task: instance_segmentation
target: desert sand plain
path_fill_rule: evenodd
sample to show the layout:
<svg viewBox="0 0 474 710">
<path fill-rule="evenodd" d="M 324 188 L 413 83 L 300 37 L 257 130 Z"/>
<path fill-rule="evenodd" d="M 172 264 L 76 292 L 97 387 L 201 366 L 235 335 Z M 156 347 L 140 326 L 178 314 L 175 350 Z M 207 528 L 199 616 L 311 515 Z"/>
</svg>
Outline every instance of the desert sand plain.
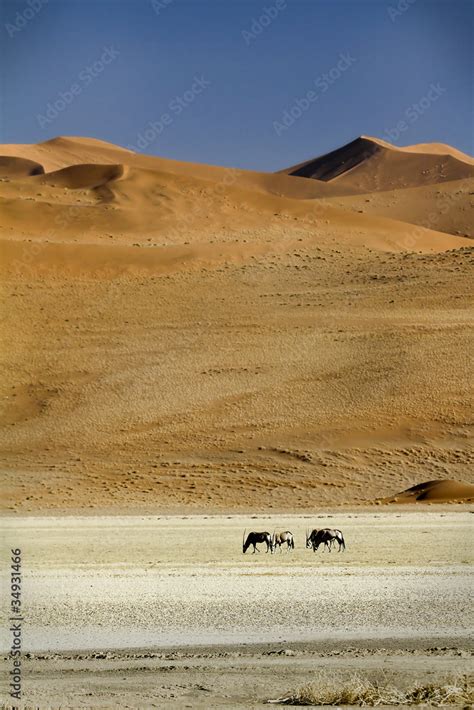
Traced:
<svg viewBox="0 0 474 710">
<path fill-rule="evenodd" d="M 58 138 L 41 144 L 0 147 L 0 246 L 2 363 L 0 424 L 4 539 L 23 547 L 27 610 L 25 699 L 42 707 L 253 707 L 310 680 L 317 669 L 376 671 L 387 667 L 404 680 L 468 671 L 470 504 L 473 500 L 472 447 L 472 297 L 474 165 L 471 158 L 442 143 L 401 148 L 363 136 L 337 151 L 274 174 L 183 163 L 142 155 L 90 138 Z M 292 555 L 241 555 L 242 527 L 279 524 L 295 528 L 298 545 Z M 342 527 L 349 545 L 346 553 L 314 554 L 303 549 L 305 527 L 309 523 Z"/>
</svg>

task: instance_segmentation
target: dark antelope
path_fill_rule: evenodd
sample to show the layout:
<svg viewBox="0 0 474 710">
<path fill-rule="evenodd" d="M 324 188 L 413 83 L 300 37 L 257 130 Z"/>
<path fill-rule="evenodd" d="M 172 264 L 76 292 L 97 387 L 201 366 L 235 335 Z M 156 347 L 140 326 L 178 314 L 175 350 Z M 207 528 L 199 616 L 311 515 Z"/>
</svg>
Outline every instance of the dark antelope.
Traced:
<svg viewBox="0 0 474 710">
<path fill-rule="evenodd" d="M 310 533 L 306 532 L 306 548 L 312 548 L 315 553 L 321 544 L 330 552 L 332 545 L 337 542 L 339 546 L 338 551 L 345 550 L 345 543 L 343 535 L 341 531 L 336 529 L 326 529 L 328 528 L 319 530 L 315 529 Z"/>
<path fill-rule="evenodd" d="M 289 531 L 284 531 L 278 533 L 274 532 L 272 539 L 272 552 L 274 552 L 277 546 L 282 552 L 282 546 L 286 544 L 287 546 L 287 552 L 295 548 L 294 538 L 293 534 Z"/>
<path fill-rule="evenodd" d="M 259 551 L 256 546 L 257 544 L 262 543 L 266 543 L 266 552 L 272 549 L 272 537 L 269 532 L 250 532 L 246 539 L 244 530 L 243 539 L 243 553 L 245 554 L 249 546 L 253 545 L 253 554 Z"/>
</svg>

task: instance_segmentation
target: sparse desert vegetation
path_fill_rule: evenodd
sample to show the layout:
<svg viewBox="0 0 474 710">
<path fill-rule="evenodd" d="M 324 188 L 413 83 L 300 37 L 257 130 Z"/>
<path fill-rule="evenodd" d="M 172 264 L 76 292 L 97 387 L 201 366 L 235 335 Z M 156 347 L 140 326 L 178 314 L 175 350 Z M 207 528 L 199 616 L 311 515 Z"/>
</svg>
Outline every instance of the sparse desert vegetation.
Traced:
<svg viewBox="0 0 474 710">
<path fill-rule="evenodd" d="M 339 706 L 403 706 L 420 705 L 432 707 L 440 707 L 452 705 L 460 707 L 470 707 L 474 701 L 474 688 L 467 676 L 456 676 L 442 681 L 426 683 L 418 682 L 405 689 L 398 688 L 395 680 L 374 681 L 360 675 L 354 675 L 346 679 L 336 675 L 320 673 L 317 678 L 287 697 L 269 701 L 268 703 L 297 706 L 318 706 L 322 705 Z"/>
</svg>

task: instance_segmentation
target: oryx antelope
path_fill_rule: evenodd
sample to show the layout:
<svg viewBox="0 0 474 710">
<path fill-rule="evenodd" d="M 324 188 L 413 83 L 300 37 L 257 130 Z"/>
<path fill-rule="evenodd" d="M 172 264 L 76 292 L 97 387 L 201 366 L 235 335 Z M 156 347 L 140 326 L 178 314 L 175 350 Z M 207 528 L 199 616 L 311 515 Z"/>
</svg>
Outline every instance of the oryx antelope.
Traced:
<svg viewBox="0 0 474 710">
<path fill-rule="evenodd" d="M 272 537 L 269 532 L 250 532 L 245 539 L 245 531 L 244 529 L 243 540 L 243 553 L 245 554 L 247 550 L 250 546 L 253 546 L 253 554 L 259 551 L 256 545 L 260 543 L 266 543 L 266 552 L 272 549 Z"/>
<path fill-rule="evenodd" d="M 294 538 L 293 534 L 289 531 L 283 531 L 278 533 L 274 532 L 272 538 L 272 546 L 271 550 L 273 554 L 277 546 L 280 550 L 280 553 L 282 550 L 282 546 L 286 544 L 287 548 L 287 552 L 295 548 Z"/>
<path fill-rule="evenodd" d="M 345 543 L 343 535 L 341 531 L 336 529 L 329 529 L 328 528 L 319 530 L 315 529 L 310 533 L 306 531 L 306 547 L 312 549 L 315 553 L 321 544 L 323 544 L 325 549 L 326 547 L 330 553 L 332 545 L 337 542 L 339 546 L 338 551 L 345 550 Z"/>
</svg>

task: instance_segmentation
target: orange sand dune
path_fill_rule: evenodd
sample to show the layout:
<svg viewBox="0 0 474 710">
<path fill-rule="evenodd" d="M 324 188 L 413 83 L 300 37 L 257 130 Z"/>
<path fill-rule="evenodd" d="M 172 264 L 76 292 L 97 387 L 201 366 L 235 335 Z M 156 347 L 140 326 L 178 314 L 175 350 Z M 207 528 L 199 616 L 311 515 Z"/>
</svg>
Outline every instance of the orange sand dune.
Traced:
<svg viewBox="0 0 474 710">
<path fill-rule="evenodd" d="M 6 347 L 0 350 L 0 459 L 7 510 L 28 512 L 106 507 L 112 511 L 286 511 L 374 501 L 429 478 L 473 481 L 472 392 L 469 353 L 472 348 L 473 246 L 470 220 L 472 167 L 457 151 L 441 146 L 418 146 L 401 150 L 365 137 L 319 160 L 316 179 L 200 165 L 141 155 L 95 139 L 59 138 L 34 146 L 0 147 L 5 174 L 0 178 L 0 270 L 4 307 L 0 331 Z"/>
<path fill-rule="evenodd" d="M 257 190 L 295 198 L 308 199 L 314 197 L 338 194 L 330 185 L 311 183 L 305 180 L 291 180 L 288 176 L 207 165 L 190 163 L 135 153 L 126 149 L 100 140 L 70 137 L 60 137 L 35 145 L 25 144 L 0 146 L 2 154 L 8 156 L 27 157 L 42 164 L 46 173 L 79 164 L 121 164 L 132 167 L 155 171 L 214 182 L 220 185 L 224 188 L 229 185 L 237 185 Z"/>
<path fill-rule="evenodd" d="M 398 148 L 380 140 L 362 136 L 348 144 L 329 153 L 280 171 L 293 176 L 310 178 L 331 183 L 340 190 L 340 194 L 344 194 L 344 189 L 353 192 L 369 192 L 436 184 L 451 180 L 460 180 L 465 178 L 474 177 L 474 162 L 472 158 L 442 144 L 421 145 Z"/>
<path fill-rule="evenodd" d="M 407 503 L 422 502 L 438 502 L 440 503 L 452 501 L 474 501 L 474 485 L 469 483 L 461 482 L 454 480 L 443 479 L 430 481 L 418 484 L 392 497 L 385 500 L 385 502 Z"/>
<path fill-rule="evenodd" d="M 3 239 L 45 239 L 52 242 L 63 241 L 152 246 L 199 241 L 255 240 L 278 239 L 297 228 L 300 238 L 308 238 L 321 245 L 335 241 L 378 249 L 432 252 L 460 248 L 469 244 L 459 236 L 442 235 L 436 223 L 428 230 L 403 221 L 385 220 L 384 211 L 359 209 L 354 213 L 355 202 L 336 201 L 330 184 L 315 180 L 202 166 L 142 156 L 96 141 L 89 142 L 76 139 L 57 139 L 33 148 L 32 154 L 39 158 L 38 151 L 54 153 L 56 162 L 68 163 L 72 155 L 89 159 L 92 151 L 100 161 L 122 158 L 123 162 L 79 163 L 59 168 L 46 174 L 0 183 L 2 217 L 0 232 Z M 407 203 L 416 204 L 416 198 L 404 202 L 403 219 L 411 216 Z M 413 223 L 423 222 L 417 211 Z"/>
<path fill-rule="evenodd" d="M 1 146 L 1 154 L 7 156 L 21 157 L 34 160 L 43 165 L 45 171 L 48 172 L 81 163 L 92 163 L 97 162 L 112 163 L 120 163 L 127 155 L 134 157 L 135 153 L 105 141 L 88 138 L 58 137 L 39 144 L 10 144 Z"/>
</svg>

